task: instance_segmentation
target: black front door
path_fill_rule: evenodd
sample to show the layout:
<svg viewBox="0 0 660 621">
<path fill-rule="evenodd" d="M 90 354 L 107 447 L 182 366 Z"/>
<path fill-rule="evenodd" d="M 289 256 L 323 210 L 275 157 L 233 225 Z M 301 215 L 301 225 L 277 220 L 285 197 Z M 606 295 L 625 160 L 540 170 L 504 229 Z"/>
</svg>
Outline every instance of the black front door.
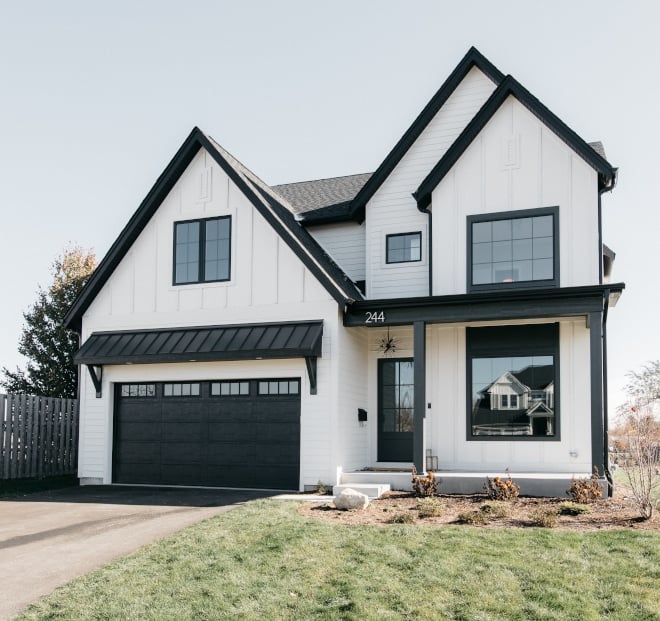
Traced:
<svg viewBox="0 0 660 621">
<path fill-rule="evenodd" d="M 404 359 L 379 359 L 378 388 L 378 461 L 385 462 L 409 462 L 413 461 L 414 397 L 414 365 L 412 357 Z"/>
</svg>

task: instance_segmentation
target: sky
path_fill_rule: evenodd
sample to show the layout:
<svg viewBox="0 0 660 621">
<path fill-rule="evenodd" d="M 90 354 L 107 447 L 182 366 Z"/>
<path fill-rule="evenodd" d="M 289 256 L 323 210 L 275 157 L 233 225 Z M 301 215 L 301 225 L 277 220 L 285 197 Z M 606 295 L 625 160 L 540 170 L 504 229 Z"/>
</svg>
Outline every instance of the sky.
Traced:
<svg viewBox="0 0 660 621">
<path fill-rule="evenodd" d="M 331 2 L 282 0 L 94 1 L 0 0 L 0 261 L 3 285 L 0 307 L 0 367 L 25 364 L 17 350 L 25 312 L 35 300 L 38 286 L 49 287 L 51 262 L 69 245 L 78 244 L 103 256 L 192 128 L 198 125 L 270 184 L 374 171 L 472 44 L 505 74 L 511 74 L 584 139 L 603 141 L 610 162 L 619 168 L 619 185 L 603 198 L 604 241 L 617 253 L 612 281 L 627 283 L 625 293 L 608 318 L 610 404 L 621 403 L 627 372 L 660 357 L 658 250 L 660 219 L 655 181 L 659 174 L 660 123 L 658 119 L 660 47 L 656 34 L 660 21 L 660 3 L 655 1 L 557 0 L 550 2 L 511 1 L 335 0 Z"/>
</svg>

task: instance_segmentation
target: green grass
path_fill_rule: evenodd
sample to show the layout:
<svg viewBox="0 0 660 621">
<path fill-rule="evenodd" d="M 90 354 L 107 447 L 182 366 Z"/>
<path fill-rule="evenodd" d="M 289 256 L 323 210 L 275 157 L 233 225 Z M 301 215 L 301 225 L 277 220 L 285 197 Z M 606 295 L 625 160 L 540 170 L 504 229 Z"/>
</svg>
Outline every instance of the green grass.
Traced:
<svg viewBox="0 0 660 621">
<path fill-rule="evenodd" d="M 403 619 L 504 620 L 588 620 L 613 619 L 627 621 L 660 619 L 660 535 L 648 532 L 620 531 L 581 533 L 530 529 L 482 529 L 465 526 L 438 527 L 413 525 L 367 526 L 342 526 L 298 516 L 293 503 L 261 499 L 194 526 L 75 581 L 28 609 L 20 619 L 100 619 L 191 620 L 219 619 L 272 620 L 284 619 L 373 620 Z"/>
</svg>

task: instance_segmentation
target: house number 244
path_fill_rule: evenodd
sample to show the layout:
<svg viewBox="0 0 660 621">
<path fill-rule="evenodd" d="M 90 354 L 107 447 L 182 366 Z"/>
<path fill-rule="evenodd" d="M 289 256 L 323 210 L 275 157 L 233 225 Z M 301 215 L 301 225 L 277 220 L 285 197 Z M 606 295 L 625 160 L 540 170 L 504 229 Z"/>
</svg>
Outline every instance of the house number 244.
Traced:
<svg viewBox="0 0 660 621">
<path fill-rule="evenodd" d="M 364 314 L 366 315 L 365 324 L 384 323 L 385 321 L 385 316 L 383 311 L 377 312 L 379 311 L 370 312 L 368 311 Z"/>
</svg>

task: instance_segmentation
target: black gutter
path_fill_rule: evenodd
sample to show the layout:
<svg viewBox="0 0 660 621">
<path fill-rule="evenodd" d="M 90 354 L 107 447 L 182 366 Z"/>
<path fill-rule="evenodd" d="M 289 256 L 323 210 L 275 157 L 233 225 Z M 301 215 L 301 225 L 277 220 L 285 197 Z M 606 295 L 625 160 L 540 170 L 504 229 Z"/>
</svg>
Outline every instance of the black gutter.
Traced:
<svg viewBox="0 0 660 621">
<path fill-rule="evenodd" d="M 608 497 L 612 497 L 614 492 L 614 483 L 613 476 L 609 468 L 609 421 L 608 398 L 608 379 L 607 356 L 607 320 L 609 305 L 609 290 L 604 293 L 604 306 L 602 331 L 603 345 L 603 426 L 604 444 L 603 448 L 604 452 L 604 471 L 608 484 Z"/>
</svg>

